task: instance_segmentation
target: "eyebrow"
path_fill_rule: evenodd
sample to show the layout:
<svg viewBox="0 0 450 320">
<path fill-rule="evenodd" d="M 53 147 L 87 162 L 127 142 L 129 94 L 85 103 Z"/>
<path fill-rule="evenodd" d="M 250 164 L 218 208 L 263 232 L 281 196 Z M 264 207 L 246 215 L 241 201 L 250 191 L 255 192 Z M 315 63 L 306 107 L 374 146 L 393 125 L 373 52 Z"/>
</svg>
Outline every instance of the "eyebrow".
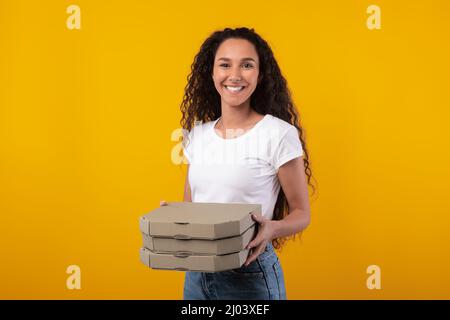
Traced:
<svg viewBox="0 0 450 320">
<path fill-rule="evenodd" d="M 253 58 L 249 57 L 245 57 L 247 58 L 242 58 L 241 61 L 252 61 L 256 63 L 256 62 Z M 218 61 L 221 60 L 227 61 L 231 61 L 231 59 L 230 58 L 222 57 L 218 59 Z"/>
</svg>

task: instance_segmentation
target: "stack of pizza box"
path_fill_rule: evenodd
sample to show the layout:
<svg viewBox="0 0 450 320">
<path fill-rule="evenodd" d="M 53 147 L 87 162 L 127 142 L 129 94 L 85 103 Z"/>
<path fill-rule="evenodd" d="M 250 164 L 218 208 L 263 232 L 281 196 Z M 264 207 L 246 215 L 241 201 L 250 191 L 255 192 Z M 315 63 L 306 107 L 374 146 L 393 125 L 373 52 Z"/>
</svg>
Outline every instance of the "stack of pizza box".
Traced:
<svg viewBox="0 0 450 320">
<path fill-rule="evenodd" d="M 250 214 L 261 214 L 261 204 L 233 203 L 168 202 L 166 206 L 161 206 L 140 218 L 140 228 L 143 238 L 143 246 L 140 251 L 140 260 L 147 266 L 154 269 L 160 269 L 186 271 L 217 272 L 241 267 L 248 257 L 249 252 L 246 248 L 247 244 L 256 236 L 257 226 Z"/>
</svg>

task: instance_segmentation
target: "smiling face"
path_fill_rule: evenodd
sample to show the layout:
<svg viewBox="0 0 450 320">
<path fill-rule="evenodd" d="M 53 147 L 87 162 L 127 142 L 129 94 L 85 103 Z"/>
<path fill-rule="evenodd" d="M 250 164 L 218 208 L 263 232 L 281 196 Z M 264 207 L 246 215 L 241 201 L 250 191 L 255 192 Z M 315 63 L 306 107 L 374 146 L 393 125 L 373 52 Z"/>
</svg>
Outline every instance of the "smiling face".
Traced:
<svg viewBox="0 0 450 320">
<path fill-rule="evenodd" d="M 229 106 L 240 106 L 245 103 L 249 103 L 250 97 L 256 88 L 258 82 L 259 68 L 259 61 L 257 52 L 253 44 L 245 39 L 227 39 L 221 43 L 217 50 L 214 61 L 213 74 L 213 79 L 215 87 L 221 97 L 222 105 L 225 104 Z"/>
</svg>

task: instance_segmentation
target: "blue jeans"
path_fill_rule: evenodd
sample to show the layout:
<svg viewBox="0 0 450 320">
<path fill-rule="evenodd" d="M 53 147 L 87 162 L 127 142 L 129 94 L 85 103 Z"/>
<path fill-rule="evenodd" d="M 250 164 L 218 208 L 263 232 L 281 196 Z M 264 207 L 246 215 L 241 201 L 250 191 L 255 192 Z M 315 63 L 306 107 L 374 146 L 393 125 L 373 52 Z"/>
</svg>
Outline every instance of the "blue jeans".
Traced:
<svg viewBox="0 0 450 320">
<path fill-rule="evenodd" d="M 256 260 L 246 267 L 245 266 L 235 269 L 218 272 L 186 272 L 185 276 L 183 298 L 186 300 L 236 300 L 240 299 L 253 300 L 286 300 L 286 293 L 283 273 L 280 262 L 271 243 L 266 246 L 265 251 L 258 256 Z"/>
</svg>

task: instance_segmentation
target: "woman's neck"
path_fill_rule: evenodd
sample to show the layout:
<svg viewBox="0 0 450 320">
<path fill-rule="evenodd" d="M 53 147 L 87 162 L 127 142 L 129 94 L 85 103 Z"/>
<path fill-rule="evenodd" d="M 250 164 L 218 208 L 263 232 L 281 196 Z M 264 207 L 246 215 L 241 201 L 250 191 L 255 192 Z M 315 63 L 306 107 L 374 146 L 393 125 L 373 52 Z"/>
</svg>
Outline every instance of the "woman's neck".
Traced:
<svg viewBox="0 0 450 320">
<path fill-rule="evenodd" d="M 218 122 L 216 127 L 224 128 L 229 129 L 235 129 L 242 128 L 256 121 L 260 118 L 258 113 L 252 109 L 249 105 L 245 106 L 236 106 L 232 107 L 228 106 L 222 106 L 222 112 L 220 120 Z"/>
</svg>

